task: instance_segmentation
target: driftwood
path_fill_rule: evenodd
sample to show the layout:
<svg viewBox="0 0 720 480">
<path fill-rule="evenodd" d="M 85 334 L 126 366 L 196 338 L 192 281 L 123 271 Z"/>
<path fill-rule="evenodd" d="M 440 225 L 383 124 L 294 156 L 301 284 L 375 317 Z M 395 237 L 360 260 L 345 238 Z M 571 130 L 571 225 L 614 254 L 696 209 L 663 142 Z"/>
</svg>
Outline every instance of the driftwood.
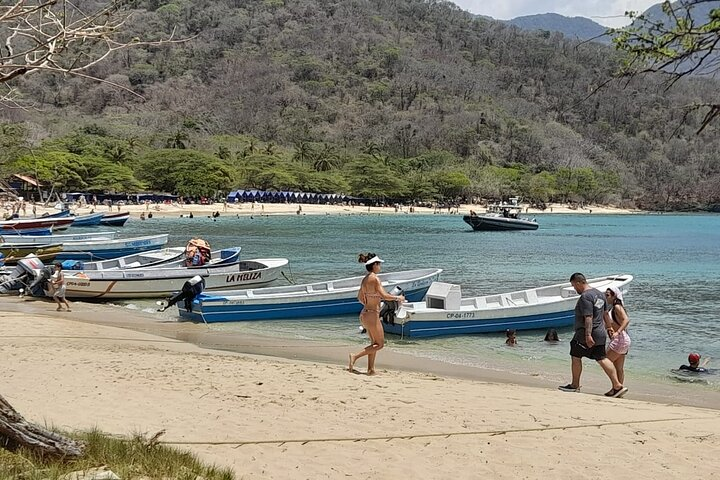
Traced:
<svg viewBox="0 0 720 480">
<path fill-rule="evenodd" d="M 12 451 L 22 447 L 44 457 L 56 457 L 70 459 L 82 457 L 84 449 L 84 444 L 57 434 L 27 421 L 0 395 L 0 447 Z"/>
</svg>

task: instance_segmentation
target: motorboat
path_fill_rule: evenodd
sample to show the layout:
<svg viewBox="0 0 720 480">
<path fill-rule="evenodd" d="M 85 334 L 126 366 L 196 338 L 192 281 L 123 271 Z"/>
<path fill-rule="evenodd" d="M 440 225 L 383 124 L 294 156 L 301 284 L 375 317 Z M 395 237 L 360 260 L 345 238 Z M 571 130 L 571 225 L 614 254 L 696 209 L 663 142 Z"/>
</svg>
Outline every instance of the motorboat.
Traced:
<svg viewBox="0 0 720 480">
<path fill-rule="evenodd" d="M 511 197 L 508 202 L 502 202 L 489 204 L 485 214 L 476 214 L 472 210 L 470 215 L 465 215 L 462 219 L 476 231 L 497 231 L 520 230 L 534 230 L 538 229 L 538 222 L 534 219 L 524 218 L 520 216 L 522 212 L 518 197 Z"/>
<path fill-rule="evenodd" d="M 215 322 L 300 318 L 359 313 L 362 307 L 357 297 L 363 276 L 351 277 L 307 284 L 260 288 L 212 293 L 201 293 L 192 302 L 190 312 L 178 305 L 181 318 L 194 321 Z M 385 290 L 401 289 L 407 300 L 420 300 L 433 282 L 438 279 L 442 269 L 426 268 L 422 269 L 378 274 Z"/>
<path fill-rule="evenodd" d="M 423 301 L 406 303 L 401 306 L 393 323 L 383 323 L 385 332 L 410 337 L 428 337 L 446 335 L 503 332 L 509 329 L 520 330 L 558 328 L 574 325 L 574 309 L 579 297 L 569 282 L 517 291 L 474 297 L 463 298 L 460 285 L 439 282 L 435 282 L 430 287 Z M 603 291 L 610 287 L 617 287 L 625 294 L 633 279 L 633 275 L 621 274 L 588 279 L 590 287 Z"/>
<path fill-rule="evenodd" d="M 161 248 L 167 244 L 168 240 L 168 234 L 155 235 L 138 237 L 115 239 L 70 241 L 63 243 L 63 252 L 57 256 L 57 260 L 86 260 L 90 261 L 110 259 L 142 252 Z"/>
</svg>

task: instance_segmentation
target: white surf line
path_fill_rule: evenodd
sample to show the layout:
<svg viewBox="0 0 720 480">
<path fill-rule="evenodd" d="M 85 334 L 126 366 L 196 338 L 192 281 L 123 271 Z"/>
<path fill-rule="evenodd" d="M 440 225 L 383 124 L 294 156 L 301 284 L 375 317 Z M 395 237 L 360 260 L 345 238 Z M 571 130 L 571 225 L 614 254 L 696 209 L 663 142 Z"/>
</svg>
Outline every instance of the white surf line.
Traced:
<svg viewBox="0 0 720 480">
<path fill-rule="evenodd" d="M 485 435 L 492 436 L 516 433 L 539 432 L 601 427 L 631 425 L 653 423 L 698 420 L 720 420 L 720 415 L 709 417 L 689 417 L 660 419 L 642 420 L 623 422 L 613 422 L 577 425 L 548 427 L 479 431 L 418 434 L 363 437 L 309 438 L 311 439 L 287 439 L 244 441 L 174 441 L 170 440 L 157 442 L 166 445 L 234 445 L 238 447 L 245 445 L 280 444 L 292 443 L 304 445 L 309 443 L 338 442 L 384 441 L 408 439 L 465 436 L 471 435 L 476 436 Z"/>
</svg>

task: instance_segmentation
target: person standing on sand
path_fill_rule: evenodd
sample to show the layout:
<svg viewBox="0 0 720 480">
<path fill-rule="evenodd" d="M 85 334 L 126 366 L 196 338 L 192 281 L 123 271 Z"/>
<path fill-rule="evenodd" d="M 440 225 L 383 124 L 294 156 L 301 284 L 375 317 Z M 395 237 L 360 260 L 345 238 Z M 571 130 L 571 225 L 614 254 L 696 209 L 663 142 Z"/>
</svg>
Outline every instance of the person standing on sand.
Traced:
<svg viewBox="0 0 720 480">
<path fill-rule="evenodd" d="M 68 312 L 71 312 L 70 306 L 65 298 L 66 290 L 66 285 L 63 272 L 62 271 L 62 264 L 59 262 L 54 262 L 55 271 L 51 277 L 51 284 L 53 288 L 53 298 L 58 305 L 57 311 L 61 311 L 63 310 L 62 306 L 65 305 Z"/>
<path fill-rule="evenodd" d="M 375 375 L 375 361 L 377 352 L 384 347 L 384 331 L 380 319 L 380 302 L 384 300 L 389 301 L 404 302 L 406 298 L 402 295 L 396 296 L 387 293 L 384 289 L 380 280 L 377 275 L 381 269 L 381 263 L 385 262 L 373 253 L 359 254 L 358 261 L 365 264 L 366 269 L 369 273 L 362 280 L 357 299 L 364 307 L 360 314 L 360 322 L 369 335 L 371 344 L 356 354 L 349 354 L 348 371 L 355 372 L 354 365 L 356 361 L 364 356 L 368 356 L 368 362 L 367 375 Z"/>
<path fill-rule="evenodd" d="M 628 390 L 618 379 L 615 367 L 611 361 L 607 358 L 605 344 L 607 339 L 604 321 L 606 306 L 605 295 L 588 284 L 584 275 L 580 273 L 574 273 L 570 278 L 570 283 L 580 296 L 575 307 L 575 334 L 570 344 L 572 383 L 558 387 L 561 391 L 576 392 L 580 389 L 580 381 L 582 370 L 582 357 L 594 359 L 601 367 L 612 382 L 612 389 L 604 395 L 617 398 L 624 396 Z"/>
<path fill-rule="evenodd" d="M 631 345 L 631 340 L 627 332 L 627 328 L 629 324 L 629 319 L 623 304 L 623 295 L 619 288 L 612 286 L 606 290 L 605 294 L 607 303 L 611 309 L 607 313 L 605 317 L 605 322 L 608 334 L 611 340 L 608 345 L 607 352 L 607 357 L 614 364 L 619 382 L 624 384 L 624 365 L 627 354 Z"/>
</svg>

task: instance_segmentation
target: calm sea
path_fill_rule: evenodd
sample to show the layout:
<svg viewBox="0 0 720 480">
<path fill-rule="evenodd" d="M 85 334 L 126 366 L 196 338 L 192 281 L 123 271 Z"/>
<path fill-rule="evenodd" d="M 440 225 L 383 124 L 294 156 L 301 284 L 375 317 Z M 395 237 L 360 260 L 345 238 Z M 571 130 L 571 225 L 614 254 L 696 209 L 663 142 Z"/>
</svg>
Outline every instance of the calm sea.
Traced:
<svg viewBox="0 0 720 480">
<path fill-rule="evenodd" d="M 720 360 L 718 292 L 720 285 L 720 215 L 539 215 L 540 230 L 527 232 L 472 232 L 457 215 L 345 215 L 325 216 L 222 217 L 216 220 L 204 217 L 154 219 L 143 222 L 133 218 L 122 230 L 123 235 L 170 232 L 170 246 L 183 246 L 190 236 L 202 236 L 216 248 L 241 245 L 244 258 L 283 257 L 290 259 L 291 277 L 301 283 L 358 275 L 365 271 L 356 258 L 360 252 L 375 252 L 385 259 L 384 271 L 432 267 L 444 268 L 441 280 L 461 284 L 464 295 L 479 295 L 527 288 L 566 281 L 577 270 L 589 277 L 625 273 L 636 276 L 625 302 L 632 323 L 629 330 L 633 343 L 626 367 L 629 375 L 640 375 L 662 381 L 678 381 L 669 371 L 686 362 L 688 352 L 694 351 Z M 504 335 L 478 335 L 408 341 L 390 335 L 388 347 L 400 352 L 462 364 L 493 368 L 540 369 L 544 366 L 568 365 L 568 342 L 572 334 L 570 329 L 560 332 L 563 343 L 553 346 L 541 342 L 545 332 L 534 331 L 519 333 L 519 348 L 504 347 Z M 359 345 L 357 317 L 349 316 L 284 321 L 266 321 L 213 325 L 213 329 Z M 709 377 L 708 388 L 720 389 L 720 375 Z M 128 302 L 151 311 L 151 301 Z"/>
</svg>

